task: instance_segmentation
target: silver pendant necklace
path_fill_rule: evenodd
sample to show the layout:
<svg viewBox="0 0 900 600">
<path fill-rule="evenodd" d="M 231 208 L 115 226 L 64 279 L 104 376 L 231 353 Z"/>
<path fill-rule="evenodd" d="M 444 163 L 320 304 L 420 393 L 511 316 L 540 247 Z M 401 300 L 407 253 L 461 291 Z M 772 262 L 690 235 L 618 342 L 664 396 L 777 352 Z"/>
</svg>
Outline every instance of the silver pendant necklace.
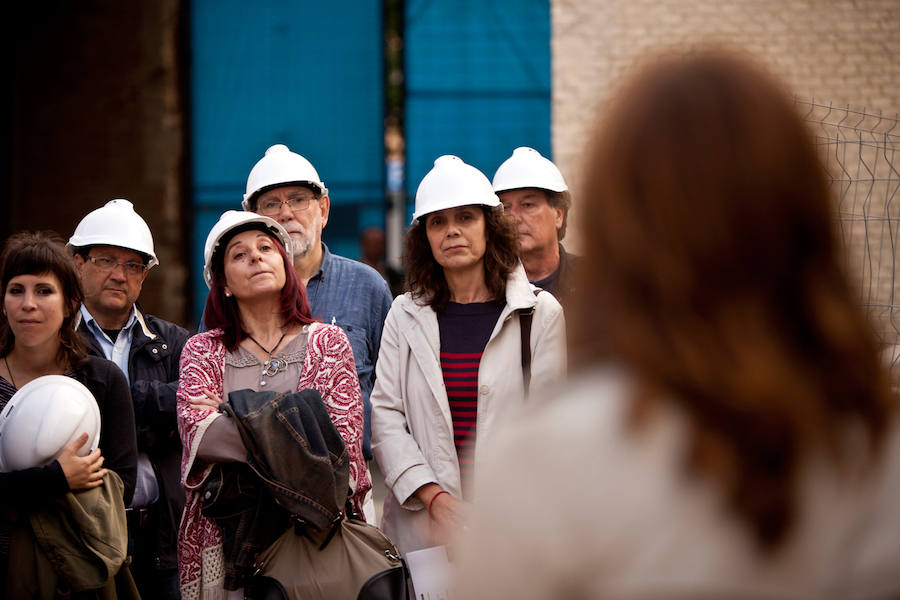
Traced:
<svg viewBox="0 0 900 600">
<path fill-rule="evenodd" d="M 280 372 L 285 371 L 287 367 L 287 363 L 283 358 L 277 357 L 273 358 L 273 354 L 278 348 L 286 335 L 284 331 L 282 335 L 271 350 L 267 349 L 248 333 L 247 337 L 264 351 L 269 356 L 263 363 L 262 375 L 268 377 L 273 377 Z M 260 380 L 260 387 L 264 387 L 268 384 L 265 379 Z"/>
</svg>

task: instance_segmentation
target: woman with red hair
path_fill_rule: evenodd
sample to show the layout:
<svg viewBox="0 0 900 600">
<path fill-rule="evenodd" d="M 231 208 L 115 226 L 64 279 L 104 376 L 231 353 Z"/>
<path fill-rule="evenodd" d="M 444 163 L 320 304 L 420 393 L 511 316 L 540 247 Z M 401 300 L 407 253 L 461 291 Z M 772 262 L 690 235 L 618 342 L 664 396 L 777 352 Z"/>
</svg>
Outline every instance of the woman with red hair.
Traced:
<svg viewBox="0 0 900 600">
<path fill-rule="evenodd" d="M 179 564 L 182 599 L 242 597 L 239 583 L 233 591 L 226 575 L 222 528 L 215 522 L 201 513 L 202 487 L 216 463 L 246 461 L 247 451 L 232 420 L 216 410 L 229 392 L 240 390 L 294 392 L 311 388 L 319 392 L 331 419 L 343 439 L 349 455 L 351 502 L 357 514 L 362 515 L 362 502 L 372 483 L 362 455 L 363 406 L 350 343 L 341 328 L 313 321 L 306 296 L 291 264 L 289 234 L 275 220 L 249 212 L 227 211 L 211 231 L 206 242 L 205 277 L 210 289 L 205 311 L 207 331 L 190 338 L 182 352 L 177 409 L 183 446 L 182 477 L 189 496 L 179 532 Z M 240 582 L 244 578 L 240 572 L 234 577 Z"/>
</svg>

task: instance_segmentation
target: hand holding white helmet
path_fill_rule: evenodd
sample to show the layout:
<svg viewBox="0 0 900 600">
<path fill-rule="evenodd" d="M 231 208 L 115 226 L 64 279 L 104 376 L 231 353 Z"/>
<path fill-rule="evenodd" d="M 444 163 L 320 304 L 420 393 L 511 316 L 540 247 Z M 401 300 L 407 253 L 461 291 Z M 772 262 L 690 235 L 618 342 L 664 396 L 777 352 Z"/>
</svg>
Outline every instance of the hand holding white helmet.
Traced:
<svg viewBox="0 0 900 600">
<path fill-rule="evenodd" d="M 63 448 L 56 458 L 66 478 L 70 490 L 80 490 L 94 488 L 102 484 L 107 469 L 102 468 L 104 459 L 99 448 L 94 450 L 85 456 L 79 456 L 88 442 L 88 433 L 83 433 L 71 444 Z"/>
</svg>

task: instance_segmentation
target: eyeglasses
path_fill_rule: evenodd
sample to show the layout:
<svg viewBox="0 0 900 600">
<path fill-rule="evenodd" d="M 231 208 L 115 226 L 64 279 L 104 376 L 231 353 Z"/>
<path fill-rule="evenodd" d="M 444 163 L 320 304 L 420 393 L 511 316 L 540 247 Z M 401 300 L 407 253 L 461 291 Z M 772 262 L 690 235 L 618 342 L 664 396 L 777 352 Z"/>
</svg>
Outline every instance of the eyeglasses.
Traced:
<svg viewBox="0 0 900 600">
<path fill-rule="evenodd" d="M 264 200 L 259 203 L 257 212 L 264 216 L 273 216 L 277 214 L 281 211 L 282 206 L 287 205 L 290 210 L 294 212 L 301 212 L 307 210 L 311 204 L 312 200 L 317 199 L 312 195 L 299 195 L 286 200 L 281 200 L 273 198 Z"/>
<path fill-rule="evenodd" d="M 111 272 L 121 265 L 124 271 L 127 276 L 136 277 L 142 274 L 146 269 L 145 264 L 134 262 L 118 262 L 111 258 L 107 257 L 94 257 L 90 256 L 86 258 L 97 268 L 103 272 Z"/>
</svg>

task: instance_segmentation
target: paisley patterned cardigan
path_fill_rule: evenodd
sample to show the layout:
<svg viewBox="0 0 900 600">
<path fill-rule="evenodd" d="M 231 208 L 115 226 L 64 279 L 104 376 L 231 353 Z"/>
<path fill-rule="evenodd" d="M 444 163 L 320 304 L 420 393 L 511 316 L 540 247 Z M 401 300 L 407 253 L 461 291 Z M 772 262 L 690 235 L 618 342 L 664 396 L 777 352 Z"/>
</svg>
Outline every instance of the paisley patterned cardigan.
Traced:
<svg viewBox="0 0 900 600">
<path fill-rule="evenodd" d="M 223 598 L 224 568 L 222 554 L 222 533 L 215 523 L 201 514 L 200 487 L 213 466 L 195 455 L 204 432 L 220 414 L 212 410 L 197 410 L 190 407 L 190 402 L 204 397 L 205 388 L 222 397 L 226 349 L 220 339 L 222 330 L 216 329 L 190 337 L 181 354 L 177 407 L 178 426 L 183 445 L 182 481 L 187 493 L 187 502 L 179 529 L 178 551 L 182 597 L 186 600 Z M 320 392 L 331 418 L 347 445 L 350 461 L 350 485 L 353 492 L 352 501 L 360 516 L 365 495 L 373 485 L 362 452 L 363 426 L 363 406 L 351 347 L 344 331 L 337 326 L 315 323 L 309 326 L 309 339 L 297 390 L 312 388 Z"/>
</svg>

